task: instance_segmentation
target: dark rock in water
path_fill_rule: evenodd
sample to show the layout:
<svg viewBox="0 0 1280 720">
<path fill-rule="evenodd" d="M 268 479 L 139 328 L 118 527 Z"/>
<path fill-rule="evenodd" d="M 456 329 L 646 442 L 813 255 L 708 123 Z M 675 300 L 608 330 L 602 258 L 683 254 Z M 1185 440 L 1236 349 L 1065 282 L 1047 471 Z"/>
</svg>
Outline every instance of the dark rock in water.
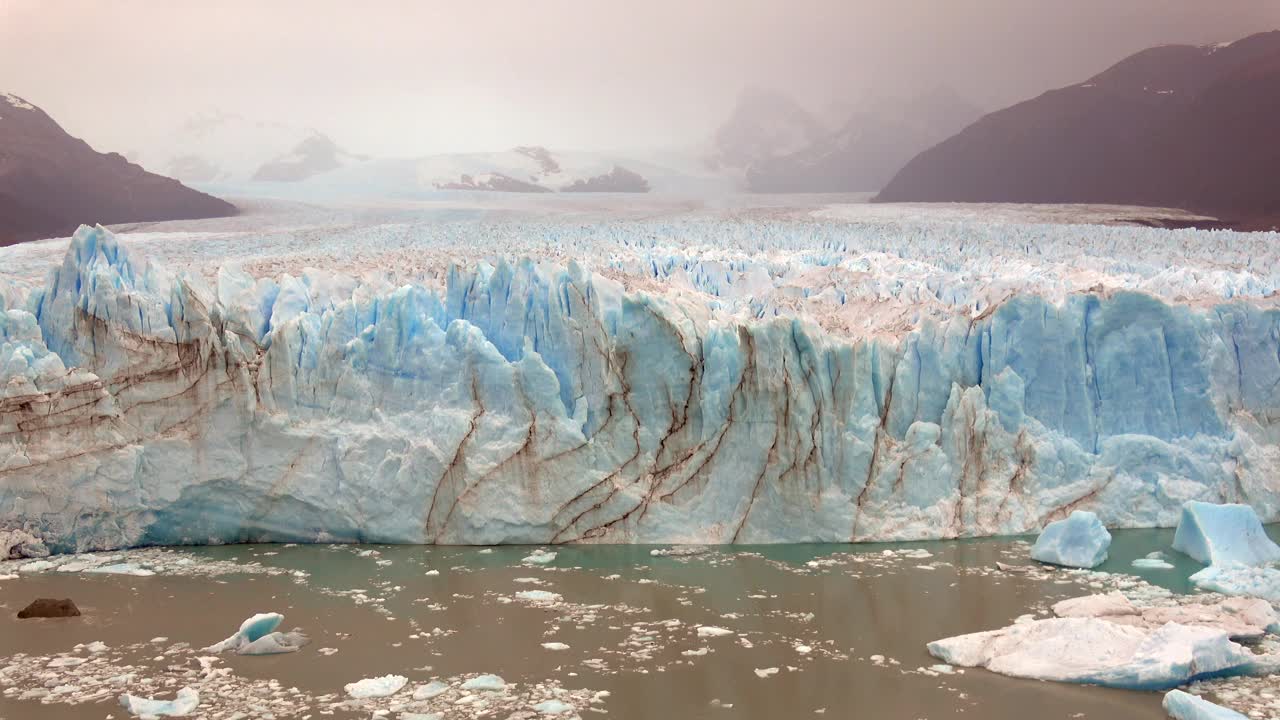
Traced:
<svg viewBox="0 0 1280 720">
<path fill-rule="evenodd" d="M 17 614 L 18 619 L 41 618 L 75 617 L 81 615 L 80 611 L 71 599 L 38 598 Z"/>
</svg>

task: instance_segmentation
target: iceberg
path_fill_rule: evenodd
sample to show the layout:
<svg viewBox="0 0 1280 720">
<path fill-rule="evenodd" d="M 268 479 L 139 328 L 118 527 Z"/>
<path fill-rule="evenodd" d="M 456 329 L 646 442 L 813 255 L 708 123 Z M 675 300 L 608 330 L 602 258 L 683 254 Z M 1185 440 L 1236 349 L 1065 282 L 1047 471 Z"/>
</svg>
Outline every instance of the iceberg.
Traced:
<svg viewBox="0 0 1280 720">
<path fill-rule="evenodd" d="M 1249 673 L 1254 667 L 1255 659 L 1250 651 L 1229 639 L 1227 633 L 1213 628 L 1169 623 L 1155 629 L 1120 624 L 1101 618 L 1070 617 L 1031 621 L 996 630 L 955 637 L 927 644 L 930 654 L 948 664 L 966 667 L 980 667 L 1009 676 L 1140 690 L 1167 689 L 1205 678 Z"/>
<path fill-rule="evenodd" d="M 1173 547 L 1202 563 L 1214 566 L 1238 564 L 1250 567 L 1280 560 L 1280 547 L 1267 536 L 1253 507 L 1241 504 L 1213 504 L 1191 500 L 1184 506 L 1175 534 Z"/>
<path fill-rule="evenodd" d="M 353 683 L 349 683 L 344 686 L 345 692 L 354 699 L 363 699 L 387 697 L 400 691 L 408 682 L 406 677 L 398 675 L 386 675 L 378 677 L 363 679 Z"/>
<path fill-rule="evenodd" d="M 308 638 L 300 632 L 283 633 L 274 631 L 283 622 L 283 615 L 276 613 L 258 613 L 245 620 L 235 634 L 222 641 L 201 651 L 211 653 L 220 653 L 232 650 L 241 655 L 266 655 L 296 652 L 308 642 Z"/>
<path fill-rule="evenodd" d="M 650 222 L 518 223 L 501 226 L 427 224 L 361 227 L 359 244 L 338 233 L 308 236 L 308 257 L 355 274 L 294 266 L 297 251 L 274 237 L 232 236 L 214 246 L 252 262 L 222 266 L 201 242 L 154 242 L 82 226 L 54 266 L 0 250 L 0 528 L 26 528 L 58 554 L 149 545 L 263 541 L 549 545 L 570 542 L 689 544 L 904 540 L 1029 533 L 1076 510 L 1093 512 L 1106 527 L 1173 526 L 1187 500 L 1248 503 L 1265 522 L 1280 519 L 1280 458 L 1274 452 L 1280 414 L 1280 311 L 1264 299 L 1280 287 L 1273 247 L 1250 237 L 1128 228 L 919 222 L 846 224 L 662 220 Z M 273 277 L 252 276 L 244 267 L 276 267 Z M 148 255 L 174 259 L 173 273 Z"/>
<path fill-rule="evenodd" d="M 1033 559 L 1043 562 L 1070 567 L 1093 568 L 1105 561 L 1112 537 L 1093 512 L 1076 510 L 1067 518 L 1050 523 L 1039 535 L 1030 553 Z"/>
<path fill-rule="evenodd" d="M 166 717 L 183 717 L 188 715 L 198 707 L 200 699 L 198 691 L 188 687 L 184 687 L 177 691 L 175 700 L 159 700 L 134 696 L 129 694 L 124 694 L 119 697 L 120 703 L 130 714 L 143 718 Z"/>
<path fill-rule="evenodd" d="M 1167 714 L 1175 720 L 1248 720 L 1247 716 L 1229 709 L 1220 706 L 1181 690 L 1171 690 L 1164 696 L 1163 707 Z"/>
</svg>

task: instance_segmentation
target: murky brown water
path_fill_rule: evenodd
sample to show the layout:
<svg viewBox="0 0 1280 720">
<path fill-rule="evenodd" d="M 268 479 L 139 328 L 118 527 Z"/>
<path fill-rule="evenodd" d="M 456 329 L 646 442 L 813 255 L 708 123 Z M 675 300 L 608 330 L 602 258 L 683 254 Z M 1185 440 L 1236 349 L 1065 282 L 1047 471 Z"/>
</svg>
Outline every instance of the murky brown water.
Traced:
<svg viewBox="0 0 1280 720">
<path fill-rule="evenodd" d="M 516 684 L 555 679 L 563 686 L 611 693 L 600 708 L 621 719 L 722 718 L 769 719 L 825 716 L 893 720 L 927 718 L 1138 720 L 1163 717 L 1160 695 L 1012 679 L 977 670 L 935 677 L 915 671 L 937 663 L 924 650 L 928 640 L 1002 626 L 1048 600 L 1088 593 L 1079 585 L 986 570 L 998 559 L 1018 561 L 1026 549 L 1006 540 L 899 545 L 927 549 L 933 557 L 883 556 L 884 546 L 800 546 L 723 550 L 688 558 L 653 557 L 642 547 L 569 547 L 548 567 L 519 564 L 530 548 L 497 548 L 487 555 L 474 548 L 378 547 L 379 556 L 360 557 L 357 548 L 250 546 L 192 549 L 195 558 L 249 561 L 310 573 L 304 582 L 285 575 L 253 575 L 128 577 L 45 572 L 0 582 L 0 669 L 14 653 L 53 655 L 96 640 L 115 648 L 161 636 L 201 647 L 223 639 L 253 612 L 278 611 L 286 616 L 284 626 L 304 629 L 313 642 L 297 654 L 262 657 L 225 656 L 223 663 L 245 678 L 273 679 L 313 696 L 342 692 L 343 684 L 388 673 L 406 675 L 412 686 L 438 676 L 493 672 Z M 78 705 L 18 700 L 13 693 L 0 697 L 0 719 L 127 717 L 114 700 Z M 32 598 L 73 597 L 85 614 L 79 619 L 18 621 L 14 614 Z M 548 608 L 513 599 L 516 591 L 547 590 L 565 600 Z M 153 649 L 139 648 L 130 660 L 163 668 Z M 733 636 L 698 638 L 698 624 L 733 630 Z M 219 708 L 203 702 L 196 716 L 218 717 Z M 568 643 L 569 650 L 547 651 L 542 642 Z M 337 710 L 336 717 L 368 717 L 369 713 Z M 777 674 L 761 678 L 754 671 L 778 667 Z M 805 562 L 826 557 L 831 564 L 812 567 Z M 674 618 L 679 626 L 647 625 Z M 537 578 L 542 584 L 516 582 L 517 578 Z M 375 601 L 360 602 L 353 588 Z"/>
</svg>

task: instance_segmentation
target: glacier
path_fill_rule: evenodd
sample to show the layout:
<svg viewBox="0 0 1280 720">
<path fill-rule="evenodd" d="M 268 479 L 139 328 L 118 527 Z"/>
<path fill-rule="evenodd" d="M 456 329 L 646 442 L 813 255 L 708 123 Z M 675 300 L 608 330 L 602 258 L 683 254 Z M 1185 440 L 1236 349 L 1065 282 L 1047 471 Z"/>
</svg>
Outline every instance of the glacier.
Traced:
<svg viewBox="0 0 1280 720">
<path fill-rule="evenodd" d="M 1095 513 L 1107 527 L 1173 526 L 1187 500 L 1245 503 L 1267 522 L 1280 519 L 1280 321 L 1274 236 L 1096 226 L 992 225 L 970 222 L 728 221 L 698 218 L 604 223 L 397 223 L 343 231 L 234 232 L 186 240 L 208 248 L 199 259 L 174 237 L 116 236 L 101 227 L 82 227 L 71 240 L 8 249 L 0 279 L 0 528 L 32 533 L 57 553 L 157 544 L 292 541 L 486 544 L 588 542 L 683 543 L 849 542 L 1029 533 L 1081 509 Z"/>
</svg>

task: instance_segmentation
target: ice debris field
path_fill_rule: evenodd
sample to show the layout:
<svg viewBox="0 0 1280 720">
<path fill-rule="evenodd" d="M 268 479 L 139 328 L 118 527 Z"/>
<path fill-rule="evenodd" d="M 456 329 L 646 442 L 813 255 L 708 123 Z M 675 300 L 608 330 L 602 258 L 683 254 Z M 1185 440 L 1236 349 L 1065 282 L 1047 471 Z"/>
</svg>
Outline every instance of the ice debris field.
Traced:
<svg viewBox="0 0 1280 720">
<path fill-rule="evenodd" d="M 208 222 L 205 231 L 129 235 L 83 226 L 73 238 L 0 249 L 0 527 L 26 531 L 57 551 L 254 540 L 462 543 L 863 541 L 1030 533 L 1077 510 L 1093 511 L 1106 527 L 1173 526 L 1186 500 L 1246 503 L 1265 521 L 1280 519 L 1280 265 L 1276 235 L 929 218 L 919 215 L 845 220 L 779 212 L 579 222 L 562 217 L 500 221 L 287 221 L 255 227 L 253 217 Z"/>
</svg>

